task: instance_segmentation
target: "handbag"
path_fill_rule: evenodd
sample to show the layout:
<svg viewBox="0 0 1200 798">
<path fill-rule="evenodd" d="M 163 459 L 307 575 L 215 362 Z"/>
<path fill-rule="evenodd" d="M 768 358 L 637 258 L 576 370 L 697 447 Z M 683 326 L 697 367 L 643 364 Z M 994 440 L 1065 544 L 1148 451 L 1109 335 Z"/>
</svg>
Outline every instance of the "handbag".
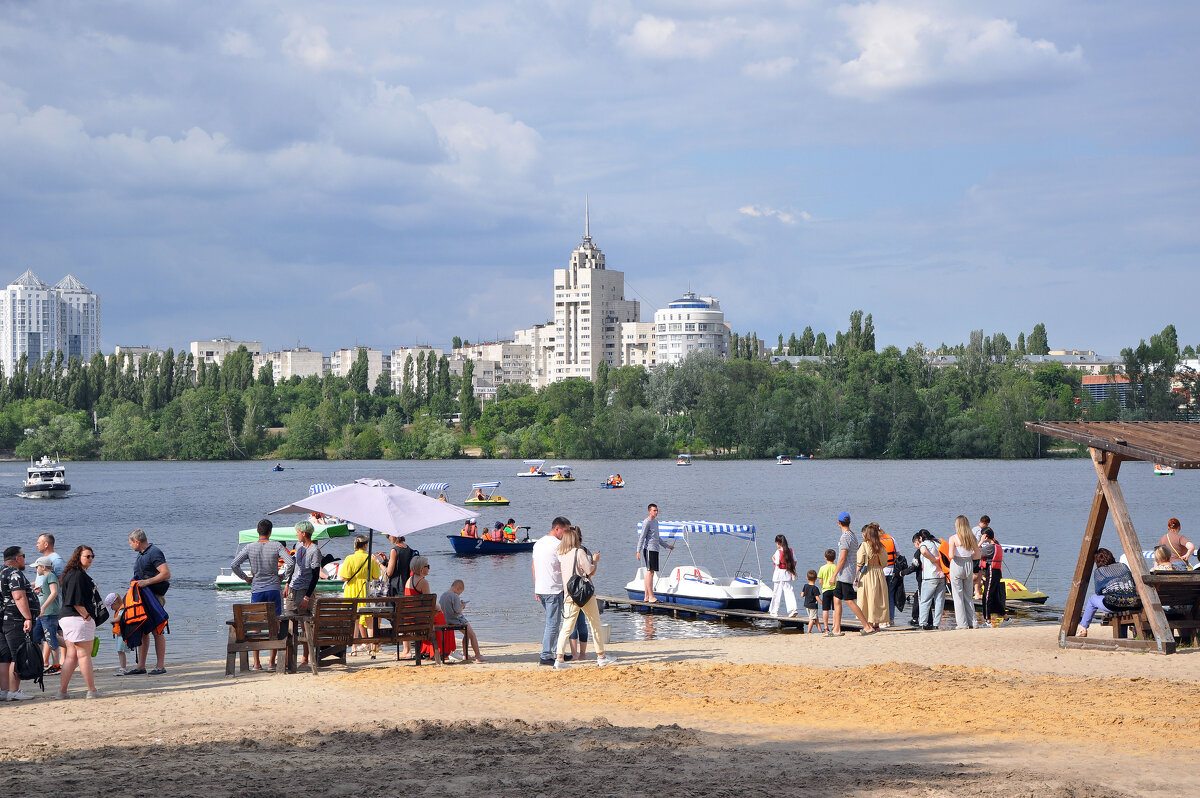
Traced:
<svg viewBox="0 0 1200 798">
<path fill-rule="evenodd" d="M 1140 598 L 1136 592 L 1116 591 L 1112 591 L 1103 593 L 1102 602 L 1107 609 L 1113 612 L 1136 612 L 1142 608 L 1142 603 Z"/>
<path fill-rule="evenodd" d="M 93 600 L 92 617 L 97 627 L 108 621 L 111 614 L 101 598 L 97 587 L 93 584 Z"/>
<path fill-rule="evenodd" d="M 576 549 L 574 574 L 568 579 L 566 586 L 566 592 L 577 606 L 582 607 L 594 597 L 594 587 L 589 577 L 577 574 L 577 568 L 579 549 Z"/>
</svg>

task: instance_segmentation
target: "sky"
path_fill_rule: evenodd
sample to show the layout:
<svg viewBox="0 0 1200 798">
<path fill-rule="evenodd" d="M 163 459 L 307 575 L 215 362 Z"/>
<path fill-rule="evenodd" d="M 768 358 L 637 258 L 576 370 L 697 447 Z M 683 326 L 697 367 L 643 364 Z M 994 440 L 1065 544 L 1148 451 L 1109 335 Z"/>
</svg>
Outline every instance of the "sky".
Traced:
<svg viewBox="0 0 1200 798">
<path fill-rule="evenodd" d="M 552 269 L 565 267 L 583 232 L 585 196 L 590 202 L 592 236 L 647 318 L 688 289 L 718 298 L 733 329 L 774 342 L 778 333 L 844 330 L 852 309 L 872 313 L 879 346 L 965 342 L 973 329 L 1015 337 L 1045 322 L 1051 348 L 1084 348 L 1111 355 L 1175 323 L 1182 344 L 1200 344 L 1194 302 L 1200 288 L 1200 160 L 1198 154 L 1200 3 L 884 0 L 857 3 L 715 0 L 459 0 L 452 2 L 26 2 L 0 2 L 0 278 L 12 280 L 29 268 L 50 284 L 70 272 L 103 297 L 103 345 L 181 346 L 218 336 L 261 341 L 266 349 L 447 345 L 453 336 L 492 341 L 552 317 Z"/>
</svg>

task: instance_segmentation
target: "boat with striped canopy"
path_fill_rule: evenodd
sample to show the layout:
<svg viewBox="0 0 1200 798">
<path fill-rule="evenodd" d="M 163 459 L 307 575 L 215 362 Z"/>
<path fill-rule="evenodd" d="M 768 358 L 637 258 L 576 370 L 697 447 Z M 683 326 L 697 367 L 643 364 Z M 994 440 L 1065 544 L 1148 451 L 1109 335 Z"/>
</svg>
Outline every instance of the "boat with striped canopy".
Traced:
<svg viewBox="0 0 1200 798">
<path fill-rule="evenodd" d="M 504 506 L 510 504 L 509 500 L 493 492 L 500 487 L 501 481 L 473 483 L 471 495 L 461 503 L 468 506 Z"/>
<path fill-rule="evenodd" d="M 659 534 L 661 538 L 681 540 L 689 554 L 691 565 L 675 567 L 667 571 L 667 561 L 673 552 L 666 552 L 658 574 L 652 586 L 656 601 L 717 609 L 767 610 L 772 596 L 772 586 L 745 568 L 750 551 L 754 550 L 756 565 L 761 569 L 754 525 L 703 521 L 659 521 Z M 716 576 L 696 562 L 693 542 L 723 536 L 745 541 L 740 562 L 732 571 L 720 554 L 728 576 Z M 626 586 L 627 597 L 635 600 L 643 598 L 646 572 L 644 564 Z M 637 529 L 639 536 L 643 525 L 639 523 Z"/>
</svg>

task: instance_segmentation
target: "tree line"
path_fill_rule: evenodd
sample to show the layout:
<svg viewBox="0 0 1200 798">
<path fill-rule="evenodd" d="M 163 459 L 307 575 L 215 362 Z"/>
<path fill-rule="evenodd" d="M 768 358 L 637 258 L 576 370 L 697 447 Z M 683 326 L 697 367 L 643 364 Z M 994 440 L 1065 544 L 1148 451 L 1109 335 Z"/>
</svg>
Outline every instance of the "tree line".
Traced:
<svg viewBox="0 0 1200 798">
<path fill-rule="evenodd" d="M 1040 453 L 1037 437 L 1022 429 L 1026 420 L 1178 419 L 1196 393 L 1196 377 L 1179 366 L 1196 349 L 1180 346 L 1173 325 L 1121 353 L 1131 383 L 1123 409 L 1114 392 L 1098 402 L 1081 385 L 1081 374 L 1055 363 L 1030 364 L 1022 355 L 1049 351 L 1044 324 L 1018 336 L 1014 347 L 1003 333 L 972 332 L 967 343 L 928 350 L 919 342 L 903 351 L 892 345 L 877 353 L 871 316 L 855 310 L 846 329 L 829 336 L 807 329 L 766 352 L 755 333 L 733 336 L 730 359 L 694 354 L 678 364 L 598 369 L 595 381 L 571 378 L 536 391 L 525 385 L 500 385 L 495 400 L 481 407 L 471 387 L 473 364 L 466 360 L 461 377 L 452 373 L 448 359 L 421 352 L 404 360 L 401 393 L 393 393 L 391 375 L 385 372 L 369 387 L 366 353 L 361 350 L 348 375 L 275 380 L 270 363 L 255 371 L 251 354 L 241 347 L 218 365 L 196 362 L 188 352 L 123 356 L 97 354 L 86 361 L 56 353 L 32 364 L 23 358 L 0 384 L 0 447 L 23 458 L 55 453 L 74 458 L 211 460 L 261 458 L 300 459 L 447 458 L 468 452 L 487 457 L 652 458 L 687 452 L 751 459 L 786 454 L 882 458 L 1033 457 Z M 796 365 L 769 363 L 770 353 L 811 355 Z M 958 355 L 955 366 L 934 367 L 932 353 Z M 1173 391 L 1173 380 L 1184 371 L 1184 394 Z"/>
</svg>

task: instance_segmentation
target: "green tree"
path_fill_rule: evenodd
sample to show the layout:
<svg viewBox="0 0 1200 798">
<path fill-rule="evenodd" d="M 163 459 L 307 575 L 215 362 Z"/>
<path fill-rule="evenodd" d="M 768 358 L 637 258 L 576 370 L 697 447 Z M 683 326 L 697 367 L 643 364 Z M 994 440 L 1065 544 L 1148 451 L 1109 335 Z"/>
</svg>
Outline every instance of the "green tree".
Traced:
<svg viewBox="0 0 1200 798">
<path fill-rule="evenodd" d="M 367 352 L 365 348 L 359 348 L 354 362 L 351 367 L 347 378 L 351 389 L 358 394 L 367 393 L 369 389 L 368 379 L 369 369 Z"/>
<path fill-rule="evenodd" d="M 1032 332 L 1027 340 L 1026 345 L 1029 354 L 1038 355 L 1047 355 L 1049 351 L 1048 339 L 1045 325 L 1042 323 L 1037 323 L 1034 327 Z"/>
</svg>

